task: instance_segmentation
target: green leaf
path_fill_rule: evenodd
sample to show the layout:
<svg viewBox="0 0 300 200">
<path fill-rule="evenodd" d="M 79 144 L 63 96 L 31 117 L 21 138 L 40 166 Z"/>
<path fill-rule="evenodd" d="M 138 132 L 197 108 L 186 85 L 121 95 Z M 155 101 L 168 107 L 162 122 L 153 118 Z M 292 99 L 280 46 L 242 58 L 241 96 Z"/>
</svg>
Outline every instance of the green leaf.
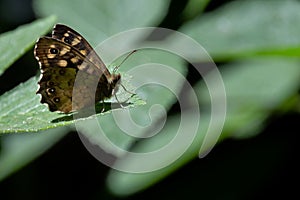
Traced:
<svg viewBox="0 0 300 200">
<path fill-rule="evenodd" d="M 121 69 L 127 69 L 133 66 L 137 66 L 137 69 L 133 68 L 128 72 L 132 77 L 131 84 L 138 88 L 135 92 L 143 99 L 145 99 L 146 104 L 141 106 L 136 106 L 129 109 L 121 109 L 113 110 L 110 114 L 91 119 L 80 120 L 75 122 L 76 130 L 84 135 L 91 144 L 97 145 L 102 148 L 107 152 L 120 158 L 136 140 L 144 135 L 143 131 L 157 122 L 170 108 L 176 101 L 176 95 L 178 95 L 185 80 L 186 70 L 183 61 L 176 56 L 167 52 L 156 50 L 141 50 L 135 54 L 133 58 L 127 61 Z M 171 78 L 168 87 L 164 86 L 164 81 L 168 75 L 161 73 L 165 71 L 163 69 L 164 67 Z M 155 63 L 159 63 L 162 65 L 155 65 Z M 166 68 L 165 66 L 170 66 L 170 68 Z M 149 63 L 149 59 L 151 59 L 150 65 Z M 141 83 L 149 83 L 143 85 Z"/>
<path fill-rule="evenodd" d="M 279 57 L 267 57 L 265 58 L 258 58 L 236 61 L 223 67 L 221 71 L 226 90 L 227 106 L 227 115 L 224 130 L 222 137 L 230 137 L 239 138 L 239 139 L 252 137 L 259 133 L 262 128 L 264 128 L 264 121 L 275 111 L 280 111 L 281 107 L 285 107 L 285 103 L 288 103 L 290 99 L 297 95 L 300 77 L 300 69 L 298 65 L 298 59 Z M 210 97 L 203 82 L 196 87 L 198 87 L 199 99 L 201 96 L 201 103 L 209 104 L 210 100 Z M 290 107 L 291 110 L 296 108 Z"/>
<path fill-rule="evenodd" d="M 146 153 L 146 152 L 157 153 L 157 156 L 153 156 L 152 159 L 148 159 L 147 156 L 143 155 L 136 160 L 137 156 L 132 154 L 126 155 L 117 161 L 114 167 L 130 168 L 134 168 L 135 166 L 148 168 L 147 166 L 166 166 L 153 171 L 151 171 L 144 173 L 130 173 L 117 170 L 111 170 L 107 179 L 107 184 L 110 191 L 117 196 L 127 196 L 141 191 L 153 185 L 196 157 L 197 157 L 199 150 L 199 144 L 201 144 L 208 125 L 209 119 L 207 115 L 201 115 L 201 125 L 196 136 L 188 149 L 185 152 L 182 145 L 179 140 L 178 146 L 171 148 L 167 146 L 180 134 L 190 137 L 191 133 L 188 131 L 198 123 L 195 120 L 195 114 L 192 112 L 188 112 L 184 114 L 186 122 L 182 127 L 183 132 L 178 132 L 178 126 L 181 122 L 181 116 L 177 115 L 169 117 L 168 120 L 163 129 L 159 134 L 140 143 L 135 148 L 131 150 L 131 152 Z M 178 157 L 172 162 L 169 160 Z M 167 165 L 169 161 L 171 164 Z"/>
<path fill-rule="evenodd" d="M 0 164 L 0 181 L 21 168 L 37 157 L 43 153 L 48 149 L 60 139 L 67 133 L 67 128 L 58 128 L 60 129 L 55 129 L 44 132 L 42 132 L 39 134 L 28 133 L 24 134 L 5 135 L 0 138 L 1 145 Z"/>
<path fill-rule="evenodd" d="M 256 55 L 276 55 L 299 56 L 300 50 L 299 46 L 300 44 L 300 28 L 294 24 L 300 24 L 300 2 L 293 0 L 280 1 L 276 0 L 270 0 L 266 3 L 260 0 L 249 0 L 247 1 L 235 1 L 227 4 L 221 8 L 210 13 L 205 14 L 190 22 L 184 25 L 180 30 L 196 40 L 213 56 L 215 60 L 225 60 Z"/>
<path fill-rule="evenodd" d="M 224 70 L 223 76 L 225 83 L 228 104 L 227 109 L 227 116 L 224 131 L 224 137 L 245 138 L 252 137 L 259 133 L 264 126 L 265 119 L 272 114 L 275 110 L 279 110 L 291 98 L 296 95 L 300 85 L 300 71 L 298 59 L 274 57 L 270 58 L 254 59 L 242 61 L 238 61 L 227 66 L 226 71 Z"/>
<path fill-rule="evenodd" d="M 78 14 L 87 15 L 81 19 L 87 19 L 89 23 L 75 24 L 80 25 L 80 30 L 86 28 L 95 30 L 96 24 L 101 26 L 100 31 L 111 19 L 113 27 L 103 29 L 109 34 L 124 30 L 124 24 L 126 29 L 152 23 L 153 23 L 163 16 L 158 14 L 158 12 L 166 8 L 167 4 L 163 3 L 159 3 L 162 1 L 153 2 L 145 1 L 135 1 L 130 4 L 117 1 L 102 2 L 96 1 L 91 1 L 85 4 L 90 9 L 82 10 L 82 2 L 73 2 L 71 7 L 68 1 L 60 1 L 56 3 L 52 1 L 36 1 L 35 4 L 36 10 L 42 15 L 47 16 L 48 12 L 57 14 L 60 20 L 62 16 L 68 16 L 65 23 L 69 20 L 75 23 L 74 19 L 78 18 Z M 64 115 L 57 113 L 52 113 L 43 105 L 38 102 L 38 97 L 34 94 L 37 88 L 37 78 L 32 78 L 32 79 L 11 91 L 6 93 L 0 98 L 1 106 L 1 122 L 0 133 L 27 132 L 38 131 L 61 126 L 71 125 L 73 122 L 73 115 Z M 129 19 L 129 13 L 131 14 L 132 9 L 138 11 L 137 15 L 143 13 L 144 17 L 136 17 L 134 21 Z M 121 13 L 115 12 L 117 8 L 125 8 L 122 6 L 126 6 L 131 9 L 126 9 L 128 15 L 124 12 L 122 12 L 122 16 L 118 15 Z M 93 35 L 86 38 L 95 40 L 100 35 L 98 31 L 92 31 Z M 137 106 L 145 103 L 137 99 L 132 99 Z M 153 7 L 153 12 L 145 12 L 149 10 L 149 6 Z M 124 23 L 127 15 L 128 17 L 129 23 Z M 105 14 L 105 19 L 98 16 L 102 14 Z M 98 12 L 97 8 L 103 11 L 105 13 Z M 121 28 L 115 31 L 116 27 L 120 27 Z M 126 82 L 126 77 L 121 80 Z M 135 7 L 138 5 L 144 5 L 141 7 Z M 99 19 L 103 19 L 100 24 Z M 66 13 L 70 13 L 70 15 L 66 15 Z M 78 12 L 73 12 L 77 9 Z M 111 15 L 106 15 L 106 14 L 111 13 Z M 73 15 L 76 13 L 76 17 Z"/>
<path fill-rule="evenodd" d="M 73 116 L 77 114 L 63 114 L 55 112 L 50 112 L 47 106 L 40 103 L 40 97 L 36 95 L 36 91 L 38 87 L 38 78 L 34 77 L 26 82 L 21 84 L 12 90 L 6 93 L 0 97 L 0 133 L 6 133 L 29 132 L 35 132 L 52 128 L 74 124 Z M 128 101 L 133 105 L 141 105 L 145 103 L 137 98 L 132 98 Z M 117 94 L 120 94 L 121 100 L 125 98 L 124 91 L 121 91 Z M 126 79 L 125 77 L 123 85 L 127 86 Z M 98 116 L 105 114 L 103 113 L 98 113 Z M 127 94 L 127 98 L 132 94 Z M 81 118 L 88 117 L 86 116 L 82 116 Z M 89 117 L 96 117 L 94 115 Z M 132 88 L 129 85 L 128 88 Z M 106 114 L 110 112 L 105 112 Z"/>
<path fill-rule="evenodd" d="M 300 70 L 297 59 L 275 58 L 266 58 L 236 62 L 227 66 L 221 71 L 225 85 L 228 101 L 226 122 L 220 140 L 232 137 L 237 138 L 245 138 L 253 136 L 259 132 L 265 123 L 265 119 L 279 106 L 291 97 L 297 93 L 299 86 Z M 117 168 L 121 166 L 125 168 L 145 166 L 160 166 L 174 158 L 179 157 L 173 163 L 158 170 L 152 171 L 145 173 L 131 173 L 112 170 L 108 177 L 108 188 L 115 194 L 119 196 L 124 196 L 131 195 L 144 189 L 154 184 L 198 156 L 210 119 L 210 96 L 205 84 L 201 82 L 194 87 L 194 89 L 200 101 L 201 116 L 200 121 L 200 125 L 196 136 L 187 150 L 183 151 L 180 143 L 171 151 L 167 151 L 167 147 L 171 141 L 176 139 L 180 133 L 178 133 L 178 125 L 182 123 L 182 116 L 176 115 L 169 118 L 165 126 L 159 134 L 149 139 L 142 141 L 130 151 L 133 152 L 142 153 L 159 151 L 159 156 L 144 160 L 143 157 L 137 159 L 136 155 L 129 154 L 118 160 L 116 163 Z M 186 112 L 184 118 L 187 122 L 183 128 L 185 136 L 188 138 L 192 127 L 196 125 L 193 106 L 199 105 L 191 105 L 192 109 Z M 215 79 L 208 74 L 208 78 Z M 190 98 L 187 94 L 187 98 Z"/>
<path fill-rule="evenodd" d="M 74 114 L 67 115 L 48 111 L 47 106 L 41 104 L 39 96 L 35 94 L 38 87 L 38 78 L 34 77 L 29 80 L 4 94 L 0 98 L 0 132 L 3 138 L 12 136 L 4 133 L 10 133 L 25 132 L 34 138 L 41 135 L 29 133 L 45 130 L 48 132 L 56 132 L 58 126 L 62 134 L 67 132 L 69 126 L 73 129 L 74 122 L 78 131 L 81 130 L 86 137 L 90 137 L 90 134 L 97 133 L 98 129 L 94 129 L 93 124 L 86 130 L 80 129 L 82 124 L 87 125 L 95 120 L 101 124 L 107 132 L 111 140 L 120 147 L 126 149 L 135 139 L 129 137 L 121 131 L 118 133 L 117 125 L 112 123 L 113 117 L 113 112 L 122 112 L 128 109 L 115 109 L 115 110 L 90 116 L 81 116 Z M 66 1 L 35 1 L 35 10 L 42 16 L 47 16 L 50 14 L 55 14 L 59 17 L 59 22 L 69 25 L 87 38 L 93 44 L 97 43 L 101 41 L 112 34 L 131 28 L 142 26 L 147 26 L 159 23 L 164 15 L 168 5 L 168 1 L 159 1 L 154 1 L 114 1 L 108 1 L 99 3 L 99 1 L 90 1 L 84 4 L 87 9 L 82 8 L 83 5 L 81 1 L 75 1 L 71 4 Z M 141 88 L 136 92 L 139 95 L 129 99 L 133 119 L 142 125 L 146 125 L 156 120 L 160 113 L 150 112 L 149 116 L 144 114 L 149 110 L 151 104 L 158 101 L 164 105 L 167 111 L 176 100 L 171 92 L 162 87 L 150 87 L 146 86 Z M 2 174 L 2 178 L 39 155 L 38 152 L 43 152 L 38 147 L 47 145 L 45 137 L 39 141 L 29 144 L 33 147 L 27 151 L 23 151 L 24 159 L 20 159 L 18 164 L 18 158 L 23 156 L 15 146 L 18 156 L 14 156 L 14 151 L 7 151 L 1 162 L 6 164 Z M 154 52 L 160 56 L 168 64 L 172 63 L 174 69 L 178 69 L 179 73 L 185 74 L 186 72 L 182 62 L 164 55 L 165 54 Z M 122 73 L 122 83 L 128 91 L 135 91 L 135 86 L 130 85 L 136 83 L 133 76 L 133 82 L 126 74 Z M 174 83 L 175 93 L 179 93 L 182 84 L 181 80 L 174 79 Z M 125 99 L 130 95 L 120 88 L 120 90 L 117 94 L 118 98 Z M 129 64 L 131 63 L 126 61 L 121 69 L 130 69 Z M 99 145 L 103 145 L 103 142 L 96 139 L 91 141 Z M 144 105 L 145 101 L 142 100 L 137 96 L 142 96 L 150 104 Z M 145 54 L 141 53 L 142 57 L 148 59 L 153 57 Z M 3 146 L 10 144 L 9 140 L 3 140 Z M 112 153 L 118 156 L 118 152 L 113 149 Z M 135 13 L 136 17 L 132 19 L 132 13 Z M 14 164 L 16 168 L 9 170 Z M 8 160 L 9 156 L 16 159 Z M 25 155 L 31 153 L 32 157 Z M 115 12 L 118 8 L 121 12 Z M 137 105 L 143 105 L 139 109 Z M 82 18 L 77 16 L 82 14 Z M 161 98 L 156 98 L 157 94 Z M 116 101 L 114 98 L 110 101 Z M 137 77 L 142 79 L 145 77 Z M 52 140 L 48 144 L 51 145 Z"/>
<path fill-rule="evenodd" d="M 52 128 L 62 125 L 63 122 L 59 123 L 51 123 L 52 120 L 57 118 L 62 115 L 55 113 L 49 112 L 47 107 L 39 102 L 39 96 L 35 94 L 38 87 L 37 83 L 39 78 L 34 77 L 26 82 L 21 84 L 12 90 L 6 93 L 0 97 L 0 122 L 1 120 L 0 128 L 0 132 L 3 133 L 31 132 L 40 130 L 44 130 L 51 127 Z M 71 122 L 65 122 L 67 124 Z"/>
<path fill-rule="evenodd" d="M 32 23 L 18 27 L 18 28 L 12 31 L 7 32 L 0 35 L 0 75 L 14 62 L 18 59 L 27 51 L 31 48 L 39 36 L 44 34 L 48 32 L 53 26 L 56 20 L 56 18 L 52 16 L 47 18 L 38 20 Z"/>
<path fill-rule="evenodd" d="M 69 0 L 35 0 L 34 3 L 35 12 L 39 15 L 44 17 L 53 14 L 57 15 L 59 23 L 64 23 L 78 31 L 90 41 L 92 45 L 97 44 L 110 36 L 129 29 L 157 25 L 163 18 L 168 8 L 169 1 L 151 0 L 152 1 L 144 0 L 129 0 L 125 1 L 119 0 L 104 0 L 100 1 L 96 0 L 87 0 L 83 5 L 81 0 L 73 0 L 71 4 Z"/>
<path fill-rule="evenodd" d="M 203 11 L 210 1 L 211 0 L 189 0 L 187 5 L 186 6 L 183 11 L 183 16 L 185 20 L 188 20 L 193 18 L 197 16 L 203 12 Z"/>
</svg>

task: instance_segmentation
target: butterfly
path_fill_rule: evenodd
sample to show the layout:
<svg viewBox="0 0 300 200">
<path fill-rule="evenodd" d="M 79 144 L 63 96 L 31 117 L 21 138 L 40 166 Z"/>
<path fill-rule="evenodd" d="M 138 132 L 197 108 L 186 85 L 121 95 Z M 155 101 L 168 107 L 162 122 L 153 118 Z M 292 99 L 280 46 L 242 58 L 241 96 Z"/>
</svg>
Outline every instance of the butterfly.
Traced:
<svg viewBox="0 0 300 200">
<path fill-rule="evenodd" d="M 53 29 L 51 37 L 44 36 L 37 40 L 34 50 L 35 57 L 39 64 L 41 72 L 41 76 L 39 82 L 39 88 L 36 93 L 41 95 L 41 103 L 47 103 L 50 111 L 59 111 L 65 113 L 69 113 L 95 104 L 96 102 L 103 101 L 115 95 L 121 83 L 121 75 L 116 73 L 110 73 L 104 63 L 86 40 L 77 32 L 68 26 L 61 24 L 56 24 Z M 76 84 L 76 93 L 74 90 Z"/>
</svg>

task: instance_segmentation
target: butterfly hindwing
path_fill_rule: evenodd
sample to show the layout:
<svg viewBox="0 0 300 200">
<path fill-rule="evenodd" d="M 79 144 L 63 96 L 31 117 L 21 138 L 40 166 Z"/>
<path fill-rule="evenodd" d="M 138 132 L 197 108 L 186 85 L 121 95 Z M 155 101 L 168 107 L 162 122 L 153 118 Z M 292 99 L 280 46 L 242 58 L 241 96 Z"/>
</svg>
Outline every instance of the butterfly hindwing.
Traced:
<svg viewBox="0 0 300 200">
<path fill-rule="evenodd" d="M 42 74 L 41 78 L 39 82 L 39 88 L 37 92 L 42 95 L 41 103 L 47 103 L 50 111 L 54 111 L 59 110 L 66 113 L 72 111 L 72 94 L 75 76 L 76 76 L 76 70 L 72 68 L 61 69 L 59 68 L 47 68 Z M 68 79 L 64 78 L 68 76 Z"/>
<path fill-rule="evenodd" d="M 98 68 L 75 49 L 73 47 L 66 45 L 62 42 L 58 40 L 48 37 L 42 37 L 37 41 L 35 49 L 35 56 L 40 63 L 42 70 L 46 70 L 48 67 L 69 68 L 73 68 L 79 70 L 84 71 L 89 74 L 93 74 L 100 77 L 102 74 L 98 69 Z"/>
</svg>

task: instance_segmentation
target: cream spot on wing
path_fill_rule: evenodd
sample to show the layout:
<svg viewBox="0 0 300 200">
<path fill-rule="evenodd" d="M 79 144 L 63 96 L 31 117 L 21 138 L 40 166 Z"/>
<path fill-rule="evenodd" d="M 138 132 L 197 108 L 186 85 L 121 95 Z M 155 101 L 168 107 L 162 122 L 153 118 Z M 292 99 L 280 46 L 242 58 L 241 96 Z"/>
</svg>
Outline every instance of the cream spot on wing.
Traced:
<svg viewBox="0 0 300 200">
<path fill-rule="evenodd" d="M 68 47 L 63 47 L 65 48 L 61 49 L 60 54 L 60 56 L 62 56 L 66 54 L 66 53 L 70 51 L 70 48 Z"/>
<path fill-rule="evenodd" d="M 87 51 L 85 50 L 80 50 L 81 54 L 85 55 L 86 57 Z"/>
<path fill-rule="evenodd" d="M 72 59 L 71 57 L 71 62 L 75 64 L 78 62 L 78 58 L 77 57 L 73 57 Z"/>
<path fill-rule="evenodd" d="M 47 57 L 50 59 L 54 58 L 56 55 L 57 54 L 53 54 L 49 53 L 48 55 L 47 53 Z"/>
<path fill-rule="evenodd" d="M 74 46 L 78 44 L 79 43 L 80 43 L 81 38 L 76 38 L 72 41 L 71 45 Z"/>
<path fill-rule="evenodd" d="M 78 67 L 79 70 L 85 70 L 87 67 L 88 66 L 87 63 L 83 62 L 85 63 L 83 63 L 80 65 Z"/>
<path fill-rule="evenodd" d="M 68 63 L 66 60 L 60 60 L 57 62 L 58 66 L 62 67 L 66 67 Z"/>
<path fill-rule="evenodd" d="M 69 37 L 69 33 L 65 33 L 64 35 L 65 37 Z"/>
</svg>

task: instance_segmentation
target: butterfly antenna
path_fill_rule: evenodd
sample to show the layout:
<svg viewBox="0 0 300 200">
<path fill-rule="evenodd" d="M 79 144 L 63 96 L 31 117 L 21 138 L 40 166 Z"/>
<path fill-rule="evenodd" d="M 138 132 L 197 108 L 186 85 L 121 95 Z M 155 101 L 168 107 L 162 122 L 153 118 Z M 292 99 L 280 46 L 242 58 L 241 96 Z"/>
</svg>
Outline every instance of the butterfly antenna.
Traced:
<svg viewBox="0 0 300 200">
<path fill-rule="evenodd" d="M 138 50 L 134 50 L 130 52 L 123 60 L 119 65 L 114 68 L 113 73 L 117 73 L 116 72 L 119 68 L 131 55 L 137 51 Z M 120 84 L 122 88 L 123 88 L 125 92 L 130 93 L 132 96 L 128 98 L 125 102 L 127 102 L 133 95 L 137 95 L 136 94 L 127 90 L 123 84 Z M 118 103 L 119 103 L 122 108 L 124 107 L 117 97 L 116 93 L 115 95 L 114 95 Z"/>
<path fill-rule="evenodd" d="M 131 55 L 137 51 L 138 50 L 134 50 L 130 52 L 123 60 L 120 64 L 113 69 L 113 73 L 115 73 L 119 68 Z"/>
<path fill-rule="evenodd" d="M 121 86 L 124 90 L 126 92 L 132 95 L 136 95 L 137 94 L 127 90 L 123 84 L 120 84 Z M 128 101 L 127 99 L 126 101 Z"/>
</svg>

